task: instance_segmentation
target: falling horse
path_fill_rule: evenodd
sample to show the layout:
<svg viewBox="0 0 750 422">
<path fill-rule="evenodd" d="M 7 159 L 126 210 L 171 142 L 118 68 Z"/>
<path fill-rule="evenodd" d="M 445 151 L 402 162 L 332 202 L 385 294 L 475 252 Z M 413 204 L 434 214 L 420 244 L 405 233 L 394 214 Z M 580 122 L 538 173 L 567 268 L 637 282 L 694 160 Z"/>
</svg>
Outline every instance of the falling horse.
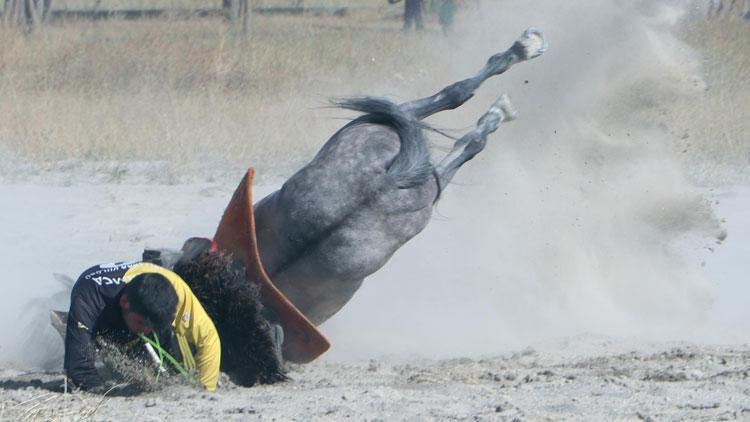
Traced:
<svg viewBox="0 0 750 422">
<path fill-rule="evenodd" d="M 456 141 L 453 148 L 439 164 L 432 165 L 423 131 L 428 126 L 420 120 L 439 112 L 459 107 L 473 96 L 475 91 L 486 79 L 504 72 L 515 64 L 538 56 L 546 50 L 546 43 L 540 31 L 529 29 L 506 51 L 492 56 L 476 76 L 450 85 L 433 96 L 398 105 L 384 99 L 369 97 L 336 101 L 338 106 L 364 113 L 332 136 L 310 162 L 285 182 L 281 188 L 254 204 L 252 200 L 252 168 L 241 182 L 223 216 L 214 238 L 186 242 L 177 264 L 195 261 L 196 257 L 218 251 L 243 264 L 246 279 L 258 286 L 265 316 L 273 325 L 283 327 L 283 356 L 292 362 L 309 362 L 328 349 L 329 343 L 316 327 L 340 310 L 352 297 L 367 276 L 381 268 L 398 248 L 425 228 L 431 217 L 433 206 L 458 169 L 485 148 L 487 136 L 499 127 L 500 123 L 513 119 L 515 113 L 506 95 L 501 96 L 479 120 L 475 128 Z M 206 292 L 205 302 L 219 313 L 250 314 L 239 310 L 243 305 L 227 287 L 221 298 L 198 283 L 190 286 Z M 249 348 L 247 334 L 237 334 L 225 339 L 242 342 L 236 350 Z M 53 312 L 53 325 L 63 326 L 64 314 Z M 248 333 L 228 322 L 227 329 L 237 333 Z M 189 284 L 196 280 L 183 276 Z M 162 265 L 173 266 L 163 258 Z M 205 298 L 196 292 L 202 303 Z M 223 345 L 225 340 L 220 327 Z"/>
<path fill-rule="evenodd" d="M 459 139 L 444 159 L 437 166 L 431 163 L 423 131 L 426 126 L 421 120 L 438 112 L 459 107 L 473 96 L 476 89 L 489 77 L 503 73 L 515 64 L 540 55 L 546 50 L 546 42 L 540 30 L 529 29 L 506 51 L 493 56 L 476 76 L 450 85 L 433 96 L 398 105 L 384 99 L 369 97 L 336 101 L 339 106 L 364 113 L 334 134 L 311 161 L 284 183 L 282 187 L 253 205 L 255 232 L 253 260 L 262 263 L 261 272 L 314 325 L 321 324 L 341 309 L 359 288 L 366 277 L 381 268 L 399 247 L 424 229 L 431 217 L 433 206 L 460 166 L 471 159 L 485 147 L 487 136 L 498 128 L 500 123 L 515 118 L 515 113 L 506 95 L 501 96 L 479 120 L 475 128 Z M 225 249 L 237 251 L 238 241 L 225 241 L 236 234 L 236 223 L 222 221 L 215 239 Z"/>
</svg>

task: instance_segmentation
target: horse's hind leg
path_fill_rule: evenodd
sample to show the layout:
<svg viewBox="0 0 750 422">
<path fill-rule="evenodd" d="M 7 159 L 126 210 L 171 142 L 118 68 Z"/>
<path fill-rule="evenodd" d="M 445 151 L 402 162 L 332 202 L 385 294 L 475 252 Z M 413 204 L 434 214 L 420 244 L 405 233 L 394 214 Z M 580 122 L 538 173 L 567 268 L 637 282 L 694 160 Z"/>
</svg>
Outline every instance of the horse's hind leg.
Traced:
<svg viewBox="0 0 750 422">
<path fill-rule="evenodd" d="M 463 104 L 473 96 L 476 89 L 486 80 L 492 76 L 502 74 L 515 64 L 538 56 L 546 50 L 547 44 L 541 31 L 534 29 L 527 29 L 511 48 L 490 58 L 482 70 L 474 77 L 460 81 L 448 86 L 433 96 L 401 104 L 400 108 L 419 119 L 422 119 L 438 112 L 456 108 Z"/>
<path fill-rule="evenodd" d="M 509 121 L 515 119 L 516 112 L 509 100 L 508 96 L 503 94 L 479 120 L 475 129 L 471 131 L 462 137 L 455 143 L 453 148 L 448 154 L 435 168 L 439 184 L 442 190 L 447 185 L 461 166 L 483 150 L 486 144 L 487 136 L 497 130 L 501 122 Z"/>
</svg>

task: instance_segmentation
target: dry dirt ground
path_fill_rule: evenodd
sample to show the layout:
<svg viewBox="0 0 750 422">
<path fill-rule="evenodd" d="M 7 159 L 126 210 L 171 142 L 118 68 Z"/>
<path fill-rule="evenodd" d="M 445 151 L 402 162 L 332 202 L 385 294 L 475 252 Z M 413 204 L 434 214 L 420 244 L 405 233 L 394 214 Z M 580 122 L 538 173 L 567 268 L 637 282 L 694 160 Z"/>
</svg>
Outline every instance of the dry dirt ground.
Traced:
<svg viewBox="0 0 750 422">
<path fill-rule="evenodd" d="M 157 392 L 131 397 L 104 397 L 83 393 L 63 393 L 61 373 L 23 373 L 7 369 L 0 372 L 0 416 L 5 420 L 350 420 L 599 420 L 750 420 L 750 345 L 732 346 L 698 346 L 685 343 L 641 344 L 631 348 L 612 340 L 597 338 L 570 338 L 556 344 L 553 351 L 532 348 L 486 359 L 406 360 L 394 363 L 379 360 L 357 363 L 320 362 L 290 368 L 291 380 L 282 384 L 238 389 L 227 382 L 214 394 L 183 387 L 173 387 Z"/>
</svg>

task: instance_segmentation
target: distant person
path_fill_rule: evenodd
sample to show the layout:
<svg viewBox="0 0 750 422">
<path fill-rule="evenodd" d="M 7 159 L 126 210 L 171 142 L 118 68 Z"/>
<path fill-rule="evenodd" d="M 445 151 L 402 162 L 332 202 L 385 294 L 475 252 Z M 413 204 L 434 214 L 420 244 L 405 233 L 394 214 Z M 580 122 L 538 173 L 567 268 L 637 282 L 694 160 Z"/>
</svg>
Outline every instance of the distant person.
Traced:
<svg viewBox="0 0 750 422">
<path fill-rule="evenodd" d="M 97 265 L 87 270 L 78 278 L 71 292 L 71 303 L 66 327 L 64 368 L 75 386 L 85 390 L 107 388 L 95 367 L 96 341 L 97 336 L 119 344 L 139 343 L 137 335 L 156 333 L 164 347 L 170 354 L 178 356 L 189 366 L 197 369 L 199 382 L 209 391 L 216 390 L 221 360 L 221 346 L 219 336 L 213 323 L 187 285 L 179 276 L 167 269 L 150 263 L 130 262 Z M 189 346 L 195 349 L 194 358 Z"/>
<path fill-rule="evenodd" d="M 443 0 L 440 7 L 439 12 L 439 22 L 442 28 L 444 33 L 448 33 L 451 29 L 453 24 L 456 7 L 455 0 Z"/>
<path fill-rule="evenodd" d="M 420 31 L 424 29 L 422 10 L 422 6 L 423 0 L 404 0 L 405 4 L 404 15 L 404 21 L 403 30 L 405 31 L 410 30 L 413 25 L 415 26 L 416 30 Z M 402 0 L 387 0 L 391 4 L 396 4 Z"/>
</svg>

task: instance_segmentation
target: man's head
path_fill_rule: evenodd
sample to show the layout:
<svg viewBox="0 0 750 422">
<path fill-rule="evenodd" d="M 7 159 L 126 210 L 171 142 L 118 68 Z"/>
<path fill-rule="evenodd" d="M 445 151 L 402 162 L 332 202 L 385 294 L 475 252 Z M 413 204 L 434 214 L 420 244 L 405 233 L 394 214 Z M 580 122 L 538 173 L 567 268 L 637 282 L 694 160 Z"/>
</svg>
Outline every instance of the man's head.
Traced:
<svg viewBox="0 0 750 422">
<path fill-rule="evenodd" d="M 153 330 L 160 331 L 173 322 L 178 299 L 172 284 L 163 276 L 157 273 L 145 273 L 137 276 L 131 281 L 125 285 L 119 302 L 122 310 L 122 314 L 129 331 L 147 334 Z"/>
</svg>

